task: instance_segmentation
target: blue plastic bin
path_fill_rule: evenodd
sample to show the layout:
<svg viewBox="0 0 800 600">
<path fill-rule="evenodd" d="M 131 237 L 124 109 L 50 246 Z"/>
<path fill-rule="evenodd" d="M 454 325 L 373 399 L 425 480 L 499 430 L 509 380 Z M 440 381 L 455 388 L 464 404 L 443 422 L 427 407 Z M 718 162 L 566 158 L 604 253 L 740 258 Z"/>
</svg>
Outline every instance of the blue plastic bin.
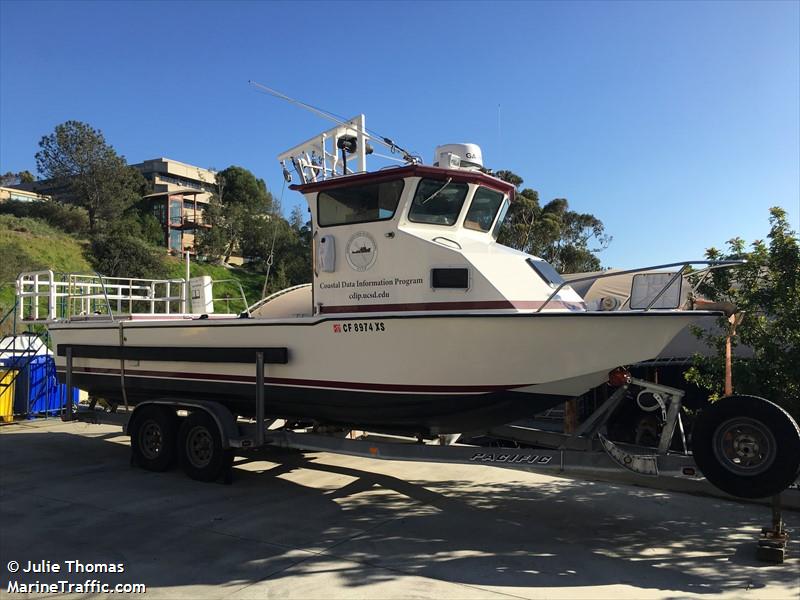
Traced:
<svg viewBox="0 0 800 600">
<path fill-rule="evenodd" d="M 0 360 L 0 366 L 21 370 L 15 382 L 14 413 L 32 418 L 37 416 L 58 414 L 65 405 L 66 399 L 66 385 L 58 382 L 53 357 L 48 355 L 43 355 L 31 357 L 24 355 L 18 355 Z M 77 404 L 79 399 L 79 392 L 78 388 L 73 388 L 73 404 Z"/>
</svg>

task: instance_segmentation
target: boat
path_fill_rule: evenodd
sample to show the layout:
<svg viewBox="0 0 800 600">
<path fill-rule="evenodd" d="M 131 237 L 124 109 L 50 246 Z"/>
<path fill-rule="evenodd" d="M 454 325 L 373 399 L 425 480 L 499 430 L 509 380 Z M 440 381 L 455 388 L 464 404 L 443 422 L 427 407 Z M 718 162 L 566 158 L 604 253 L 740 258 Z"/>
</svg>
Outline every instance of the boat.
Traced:
<svg viewBox="0 0 800 600">
<path fill-rule="evenodd" d="M 589 309 L 581 296 L 545 260 L 498 244 L 497 236 L 516 190 L 484 167 L 480 148 L 473 143 L 438 146 L 431 166 L 404 152 L 403 165 L 368 171 L 365 164 L 375 137 L 368 134 L 361 114 L 289 150 L 278 158 L 288 175 L 289 166 L 301 180 L 289 187 L 306 197 L 313 234 L 313 281 L 268 297 L 241 314 L 214 314 L 212 281 L 146 281 L 93 277 L 60 279 L 50 272 L 20 275 L 18 290 L 28 320 L 46 320 L 56 349 L 58 374 L 65 379 L 68 347 L 73 349 L 71 371 L 73 384 L 111 402 L 134 405 L 162 393 L 174 398 L 221 400 L 234 415 L 254 416 L 255 351 L 266 351 L 265 397 L 268 416 L 424 436 L 472 431 L 542 412 L 603 383 L 614 368 L 653 359 L 689 324 L 717 313 L 661 307 L 669 289 L 650 289 L 639 310 L 611 311 Z"/>
<path fill-rule="evenodd" d="M 780 493 L 800 476 L 800 428 L 787 412 L 764 398 L 732 395 L 698 412 L 689 454 L 681 418 L 683 390 L 635 377 L 623 367 L 653 361 L 690 324 L 722 315 L 726 306 L 705 305 L 706 310 L 690 310 L 681 283 L 688 266 L 701 262 L 705 269 L 726 268 L 739 261 L 691 261 L 625 271 L 637 273 L 623 302 L 588 302 L 578 293 L 586 275 L 566 281 L 548 262 L 496 242 L 516 189 L 484 167 L 481 150 L 476 144 L 448 144 L 436 147 L 431 165 L 367 129 L 360 114 L 312 138 L 278 156 L 288 183 L 307 201 L 311 218 L 313 281 L 286 289 L 248 306 L 242 290 L 242 311 L 218 313 L 231 299 L 218 299 L 211 277 L 188 277 L 182 279 L 154 280 L 42 271 L 21 274 L 17 280 L 15 313 L 26 323 L 45 323 L 52 339 L 58 375 L 69 391 L 80 386 L 93 398 L 84 411 L 65 405 L 63 419 L 100 422 L 95 400 L 124 408 L 125 430 L 131 437 L 131 464 L 162 472 L 179 460 L 188 477 L 203 481 L 231 478 L 233 456 L 268 446 L 400 460 L 428 460 L 582 474 L 626 470 L 638 476 L 705 477 L 723 492 L 752 499 Z M 607 437 L 607 420 L 635 388 L 637 404 L 662 415 L 658 446 L 620 445 Z M 571 435 L 522 426 L 519 422 L 606 383 L 617 388 Z M 402 156 L 399 165 L 367 170 L 374 143 Z M 514 452 L 473 441 L 492 438 L 510 442 Z"/>
</svg>

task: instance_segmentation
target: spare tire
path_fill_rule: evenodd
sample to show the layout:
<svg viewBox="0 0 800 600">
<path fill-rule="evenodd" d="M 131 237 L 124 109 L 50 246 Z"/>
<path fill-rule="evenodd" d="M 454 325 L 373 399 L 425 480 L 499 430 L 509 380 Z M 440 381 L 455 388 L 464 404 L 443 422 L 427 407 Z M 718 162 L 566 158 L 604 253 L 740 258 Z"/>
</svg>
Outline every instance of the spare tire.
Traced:
<svg viewBox="0 0 800 600">
<path fill-rule="evenodd" d="M 723 398 L 700 413 L 695 423 L 692 439 L 692 448 L 695 461 L 705 477 L 714 485 L 726 493 L 743 498 L 761 498 L 780 493 L 795 481 L 800 473 L 800 430 L 792 417 L 778 405 L 757 396 L 740 395 Z"/>
</svg>

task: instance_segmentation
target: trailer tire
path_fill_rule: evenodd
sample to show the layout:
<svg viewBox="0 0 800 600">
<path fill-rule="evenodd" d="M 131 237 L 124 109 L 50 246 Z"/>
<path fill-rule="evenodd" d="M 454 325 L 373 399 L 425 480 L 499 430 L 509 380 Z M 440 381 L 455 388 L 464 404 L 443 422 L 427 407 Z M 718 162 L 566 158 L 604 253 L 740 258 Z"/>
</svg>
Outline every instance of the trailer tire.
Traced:
<svg viewBox="0 0 800 600">
<path fill-rule="evenodd" d="M 776 404 L 759 397 L 742 395 L 727 397 L 717 401 L 699 415 L 695 423 L 692 439 L 693 454 L 696 463 L 706 478 L 714 485 L 726 493 L 743 498 L 761 498 L 778 494 L 794 482 L 800 473 L 800 430 L 791 416 Z"/>
<path fill-rule="evenodd" d="M 177 416 L 172 408 L 156 405 L 147 405 L 136 409 L 129 427 L 131 446 L 132 460 L 133 464 L 149 471 L 162 472 L 171 468 L 175 461 L 175 443 L 177 428 Z"/>
<path fill-rule="evenodd" d="M 177 447 L 181 465 L 184 471 L 190 478 L 200 481 L 209 482 L 214 481 L 227 474 L 231 467 L 233 457 L 231 451 L 222 447 L 221 435 L 216 421 L 207 413 L 203 410 L 196 410 L 186 417 L 179 430 Z"/>
</svg>

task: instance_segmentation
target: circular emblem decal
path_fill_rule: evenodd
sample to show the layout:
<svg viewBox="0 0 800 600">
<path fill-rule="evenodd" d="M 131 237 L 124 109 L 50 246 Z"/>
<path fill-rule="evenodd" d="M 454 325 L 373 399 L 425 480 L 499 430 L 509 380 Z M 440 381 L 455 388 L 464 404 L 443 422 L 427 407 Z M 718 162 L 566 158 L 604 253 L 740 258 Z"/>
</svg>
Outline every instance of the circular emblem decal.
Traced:
<svg viewBox="0 0 800 600">
<path fill-rule="evenodd" d="M 356 271 L 365 271 L 372 267 L 375 262 L 377 255 L 377 247 L 374 238 L 367 232 L 361 231 L 355 233 L 349 240 L 346 247 L 346 258 L 349 265 Z"/>
</svg>

